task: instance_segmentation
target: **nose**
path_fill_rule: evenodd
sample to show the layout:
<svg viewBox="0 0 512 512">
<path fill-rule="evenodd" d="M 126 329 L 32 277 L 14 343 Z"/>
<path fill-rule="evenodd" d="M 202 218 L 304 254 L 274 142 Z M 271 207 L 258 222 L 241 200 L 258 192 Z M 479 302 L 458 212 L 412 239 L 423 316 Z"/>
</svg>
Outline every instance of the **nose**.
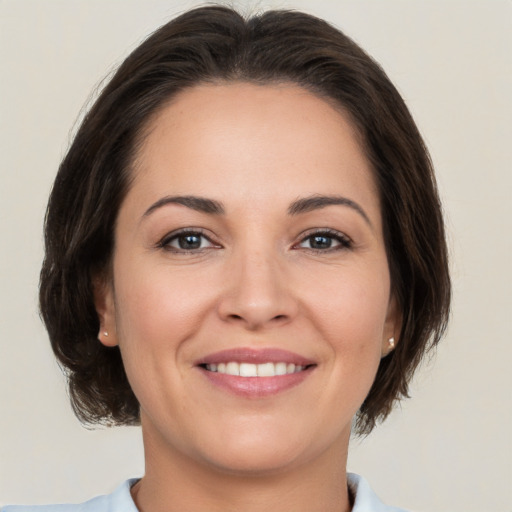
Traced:
<svg viewBox="0 0 512 512">
<path fill-rule="evenodd" d="M 261 252 L 249 251 L 243 255 L 239 255 L 230 262 L 224 289 L 218 307 L 219 314 L 222 320 L 236 324 L 252 331 L 276 325 L 285 324 L 292 320 L 298 312 L 298 302 L 292 291 L 292 285 L 284 262 L 274 255 Z"/>
</svg>

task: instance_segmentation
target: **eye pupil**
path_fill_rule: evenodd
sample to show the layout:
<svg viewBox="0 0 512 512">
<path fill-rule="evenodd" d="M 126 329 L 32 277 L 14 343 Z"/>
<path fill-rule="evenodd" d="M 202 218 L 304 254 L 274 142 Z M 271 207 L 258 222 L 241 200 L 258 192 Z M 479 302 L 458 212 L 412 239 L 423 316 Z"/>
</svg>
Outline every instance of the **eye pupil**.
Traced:
<svg viewBox="0 0 512 512">
<path fill-rule="evenodd" d="M 311 247 L 315 249 L 323 249 L 330 248 L 332 244 L 332 238 L 325 236 L 320 235 L 316 235 L 311 238 Z"/>
<path fill-rule="evenodd" d="M 178 238 L 178 243 L 180 248 L 188 250 L 192 249 L 196 249 L 201 247 L 201 236 L 193 234 L 186 234 L 188 235 L 183 235 Z"/>
</svg>

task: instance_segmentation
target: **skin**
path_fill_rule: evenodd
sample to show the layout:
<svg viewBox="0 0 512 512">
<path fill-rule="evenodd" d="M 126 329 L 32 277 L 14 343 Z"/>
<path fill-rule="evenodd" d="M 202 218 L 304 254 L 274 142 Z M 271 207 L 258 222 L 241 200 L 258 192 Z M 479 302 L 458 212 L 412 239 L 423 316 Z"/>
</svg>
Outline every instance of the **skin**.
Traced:
<svg viewBox="0 0 512 512">
<path fill-rule="evenodd" d="M 141 512 L 268 510 L 320 512 L 350 510 L 345 467 L 352 418 L 369 391 L 382 356 L 389 351 L 388 339 L 398 333 L 398 314 L 391 293 L 378 196 L 371 169 L 348 117 L 311 93 L 293 85 L 257 85 L 236 83 L 197 86 L 180 93 L 155 116 L 135 163 L 134 182 L 121 207 L 118 218 L 111 279 L 96 284 L 96 303 L 101 325 L 100 340 L 106 345 L 119 345 L 130 384 L 140 402 L 147 473 L 131 492 Z M 243 398 L 211 384 L 194 362 L 208 354 L 236 347 L 277 348 L 291 351 L 314 361 L 316 366 L 300 384 L 270 397 Z M 167 196 L 197 196 L 222 202 L 224 214 L 205 213 L 178 203 L 150 207 Z M 335 204 L 290 215 L 290 203 L 316 195 L 348 198 L 353 204 Z M 202 233 L 200 248 L 183 251 L 173 233 L 186 227 Z M 313 231 L 324 230 L 330 248 L 314 245 Z"/>
</svg>

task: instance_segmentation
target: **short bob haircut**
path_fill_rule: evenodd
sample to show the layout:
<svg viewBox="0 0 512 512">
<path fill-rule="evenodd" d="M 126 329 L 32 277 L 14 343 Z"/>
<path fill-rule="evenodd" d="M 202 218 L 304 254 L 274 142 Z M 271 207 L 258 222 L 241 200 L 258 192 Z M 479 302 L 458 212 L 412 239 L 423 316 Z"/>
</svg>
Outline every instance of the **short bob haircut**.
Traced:
<svg viewBox="0 0 512 512">
<path fill-rule="evenodd" d="M 442 213 L 430 157 L 404 101 L 378 64 L 351 39 L 321 19 L 296 11 L 270 11 L 248 18 L 227 7 L 211 6 L 190 10 L 158 29 L 126 58 L 85 117 L 59 169 L 49 201 L 45 224 L 45 254 L 40 283 L 40 306 L 54 352 L 67 374 L 73 410 L 84 424 L 131 425 L 139 423 L 139 405 L 127 379 L 118 347 L 106 348 L 98 340 L 99 321 L 93 298 L 93 278 L 110 275 L 116 217 L 129 187 L 133 164 L 149 121 L 178 92 L 199 84 L 246 82 L 259 85 L 282 83 L 297 84 L 349 115 L 373 170 L 380 197 L 385 242 L 394 294 L 400 309 L 402 321 L 396 349 L 381 360 L 375 381 L 358 414 L 355 427 L 357 434 L 366 434 L 389 414 L 395 401 L 408 396 L 408 383 L 424 355 L 437 344 L 445 329 L 449 313 L 450 283 Z"/>
</svg>

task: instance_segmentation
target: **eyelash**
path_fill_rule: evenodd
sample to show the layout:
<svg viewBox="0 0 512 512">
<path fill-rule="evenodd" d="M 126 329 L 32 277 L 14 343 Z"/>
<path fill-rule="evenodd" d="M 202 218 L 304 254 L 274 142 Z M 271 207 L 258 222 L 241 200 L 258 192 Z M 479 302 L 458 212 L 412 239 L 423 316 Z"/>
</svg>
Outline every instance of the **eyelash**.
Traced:
<svg viewBox="0 0 512 512">
<path fill-rule="evenodd" d="M 301 239 L 299 243 L 295 244 L 292 248 L 297 249 L 301 248 L 303 243 L 316 237 L 332 240 L 333 239 L 340 244 L 334 247 L 318 248 L 308 247 L 302 247 L 310 252 L 319 253 L 333 252 L 342 250 L 351 249 L 353 245 L 349 237 L 340 232 L 329 229 L 319 229 L 309 233 Z M 196 254 L 210 248 L 200 247 L 193 249 L 188 249 L 173 247 L 171 243 L 178 240 L 183 237 L 195 237 L 207 240 L 211 247 L 220 248 L 221 246 L 217 245 L 200 229 L 185 229 L 177 232 L 169 233 L 158 242 L 157 246 L 160 248 L 170 252 L 182 254 Z"/>
<path fill-rule="evenodd" d="M 320 238 L 333 239 L 340 244 L 334 247 L 328 247 L 323 249 L 313 248 L 304 248 L 315 253 L 321 253 L 332 252 L 350 249 L 354 246 L 351 239 L 342 233 L 331 229 L 317 229 L 303 237 L 299 243 L 294 246 L 300 248 L 301 244 L 316 237 Z"/>
<path fill-rule="evenodd" d="M 190 237 L 194 236 L 198 238 L 207 240 L 213 247 L 221 247 L 215 244 L 201 229 L 184 229 L 179 231 L 170 233 L 163 237 L 157 245 L 158 247 L 170 252 L 182 254 L 196 254 L 205 250 L 207 248 L 201 247 L 194 249 L 188 249 L 173 247 L 169 244 L 172 242 L 188 236 Z"/>
</svg>

